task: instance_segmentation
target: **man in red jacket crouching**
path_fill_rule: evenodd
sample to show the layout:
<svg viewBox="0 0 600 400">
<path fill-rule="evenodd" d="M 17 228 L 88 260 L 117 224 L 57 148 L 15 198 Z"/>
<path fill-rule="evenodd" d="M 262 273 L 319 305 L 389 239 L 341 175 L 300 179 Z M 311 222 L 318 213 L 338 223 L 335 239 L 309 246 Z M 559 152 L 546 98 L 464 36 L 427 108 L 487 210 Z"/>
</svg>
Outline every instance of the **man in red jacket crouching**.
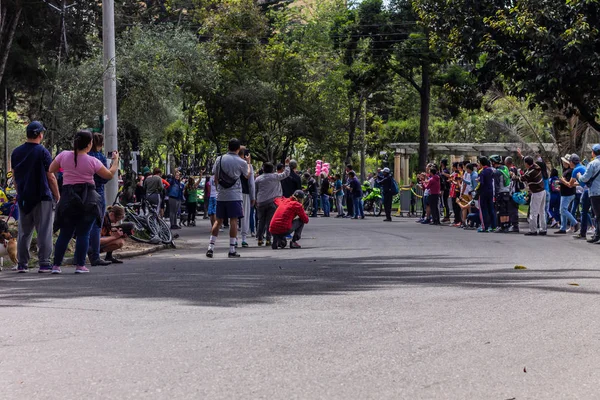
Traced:
<svg viewBox="0 0 600 400">
<path fill-rule="evenodd" d="M 293 238 L 289 248 L 296 249 L 302 248 L 297 242 L 301 239 L 302 228 L 310 221 L 304 210 L 302 203 L 305 195 L 303 191 L 298 190 L 289 198 L 276 198 L 274 201 L 277 208 L 271 221 L 269 230 L 273 237 L 272 246 L 273 250 L 279 247 L 285 248 L 286 244 L 285 236 L 293 233 Z"/>
</svg>

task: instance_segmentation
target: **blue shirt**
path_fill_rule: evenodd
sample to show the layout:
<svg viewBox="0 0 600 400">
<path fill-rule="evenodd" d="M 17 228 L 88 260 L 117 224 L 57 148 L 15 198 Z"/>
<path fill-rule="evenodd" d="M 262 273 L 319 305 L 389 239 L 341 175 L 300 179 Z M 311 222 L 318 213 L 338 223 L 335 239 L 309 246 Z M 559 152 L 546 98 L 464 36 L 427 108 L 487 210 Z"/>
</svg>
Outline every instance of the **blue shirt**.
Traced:
<svg viewBox="0 0 600 400">
<path fill-rule="evenodd" d="M 170 198 L 176 199 L 183 200 L 183 189 L 181 181 L 179 181 L 173 178 L 174 179 L 169 180 L 169 185 L 170 185 L 167 191 L 167 196 Z"/>
<path fill-rule="evenodd" d="M 589 196 L 600 196 L 600 176 L 596 174 L 600 173 L 600 156 L 599 156 L 594 160 L 588 164 L 587 169 L 585 173 L 581 178 L 580 182 L 585 183 L 589 183 L 590 179 L 594 178 L 593 182 L 589 188 Z"/>
<path fill-rule="evenodd" d="M 353 197 L 355 197 L 362 198 L 363 194 L 363 193 L 359 180 L 355 177 L 349 181 L 349 185 L 351 189 Z"/>
<path fill-rule="evenodd" d="M 96 174 L 94 174 L 94 179 L 97 193 L 101 195 L 104 195 L 104 186 L 109 181 L 105 179 Z M 107 160 L 104 154 L 100 151 L 91 151 L 87 153 L 89 155 L 96 158 L 101 161 L 104 166 L 107 167 Z"/>
<path fill-rule="evenodd" d="M 14 174 L 14 179 L 17 191 L 17 200 L 24 213 L 27 214 L 38 204 L 42 201 L 52 201 L 52 194 L 48 184 L 47 173 L 50 165 L 52 161 L 52 157 L 46 148 L 39 144 L 28 142 L 14 149 L 11 155 L 11 163 Z"/>
<path fill-rule="evenodd" d="M 342 191 L 343 184 L 342 186 L 342 182 L 339 178 L 338 180 L 336 180 L 335 184 L 336 196 L 343 196 L 344 194 L 343 189 Z"/>
<path fill-rule="evenodd" d="M 576 179 L 582 187 L 586 187 L 585 183 L 580 181 L 577 177 L 580 172 L 581 176 L 585 176 L 584 175 L 587 169 L 583 164 L 578 164 L 574 169 L 572 173 L 572 177 Z"/>
</svg>

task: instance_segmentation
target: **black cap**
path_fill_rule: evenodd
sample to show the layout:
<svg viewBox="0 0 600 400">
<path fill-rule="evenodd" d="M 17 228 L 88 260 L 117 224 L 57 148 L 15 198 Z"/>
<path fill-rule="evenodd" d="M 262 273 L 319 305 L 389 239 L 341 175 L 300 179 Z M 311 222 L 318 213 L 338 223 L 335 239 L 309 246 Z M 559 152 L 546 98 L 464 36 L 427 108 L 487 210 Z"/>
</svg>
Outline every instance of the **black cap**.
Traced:
<svg viewBox="0 0 600 400">
<path fill-rule="evenodd" d="M 305 193 L 301 190 L 296 190 L 292 196 L 299 200 L 304 199 L 305 195 Z"/>
</svg>

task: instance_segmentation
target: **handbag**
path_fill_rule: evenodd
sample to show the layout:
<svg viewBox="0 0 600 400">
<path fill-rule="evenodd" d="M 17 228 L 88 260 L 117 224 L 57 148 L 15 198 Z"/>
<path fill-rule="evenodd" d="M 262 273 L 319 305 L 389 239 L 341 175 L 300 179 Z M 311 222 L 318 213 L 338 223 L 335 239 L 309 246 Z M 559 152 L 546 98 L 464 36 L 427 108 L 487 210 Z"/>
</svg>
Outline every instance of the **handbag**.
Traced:
<svg viewBox="0 0 600 400">
<path fill-rule="evenodd" d="M 240 177 L 234 178 L 231 177 L 225 173 L 223 173 L 221 168 L 222 162 L 222 158 L 225 156 L 221 156 L 219 160 L 219 165 L 217 173 L 217 181 L 219 185 L 225 189 L 231 188 L 232 187 L 236 184 Z"/>
</svg>

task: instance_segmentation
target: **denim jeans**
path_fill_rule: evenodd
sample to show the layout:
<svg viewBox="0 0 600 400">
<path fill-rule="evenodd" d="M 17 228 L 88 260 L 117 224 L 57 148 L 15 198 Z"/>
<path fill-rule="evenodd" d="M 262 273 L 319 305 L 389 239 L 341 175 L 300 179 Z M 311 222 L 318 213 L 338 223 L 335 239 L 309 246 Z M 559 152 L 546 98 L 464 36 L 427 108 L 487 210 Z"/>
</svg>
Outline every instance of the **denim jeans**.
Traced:
<svg viewBox="0 0 600 400">
<path fill-rule="evenodd" d="M 556 192 L 552 192 L 551 194 L 550 201 L 549 213 L 552 218 L 557 222 L 561 221 L 560 208 L 560 204 L 561 198 L 560 193 Z"/>
<path fill-rule="evenodd" d="M 364 217 L 364 205 L 361 197 L 354 196 L 353 199 L 354 217 L 356 218 L 360 217 Z"/>
<path fill-rule="evenodd" d="M 581 197 L 581 204 L 582 208 L 581 213 L 581 225 L 580 236 L 586 236 L 587 232 L 588 226 L 592 224 L 592 220 L 590 214 L 591 203 L 589 194 L 589 190 L 585 190 Z"/>
<path fill-rule="evenodd" d="M 251 207 L 250 212 L 250 229 L 251 233 L 255 233 L 256 231 L 256 209 L 255 207 Z"/>
<path fill-rule="evenodd" d="M 328 217 L 330 214 L 330 207 L 329 196 L 327 195 L 321 195 L 321 205 L 324 215 L 324 216 Z"/>
<path fill-rule="evenodd" d="M 568 227 L 566 226 L 568 221 L 572 227 L 577 224 L 576 220 L 570 212 L 568 207 L 575 198 L 575 194 L 570 196 L 561 196 L 560 206 L 561 220 L 561 230 L 566 231 Z"/>
<path fill-rule="evenodd" d="M 64 258 L 65 253 L 70 242 L 74 235 L 76 236 L 75 259 L 76 266 L 84 266 L 90 239 L 90 232 L 95 221 L 94 216 L 86 216 L 69 226 L 65 222 L 60 230 L 60 233 L 55 245 L 54 258 L 54 266 L 60 266 Z"/>
<path fill-rule="evenodd" d="M 573 202 L 571 205 L 570 209 L 570 213 L 577 219 L 577 214 L 579 210 L 579 207 L 581 203 L 581 198 L 582 194 L 581 193 L 577 193 Z"/>
<path fill-rule="evenodd" d="M 312 210 L 311 217 L 315 217 L 315 219 L 318 215 L 319 199 L 319 197 L 317 193 L 311 193 L 310 195 L 312 199 L 313 203 L 312 204 Z"/>
<path fill-rule="evenodd" d="M 343 195 L 336 195 L 336 207 L 337 205 L 338 216 L 342 216 L 344 215 L 343 202 Z"/>
<path fill-rule="evenodd" d="M 91 229 L 90 233 L 89 250 L 90 262 L 100 260 L 100 245 L 101 231 L 101 227 L 96 224 L 94 224 Z M 106 208 L 104 194 L 99 192 L 101 199 L 101 210 L 103 216 Z"/>
</svg>

